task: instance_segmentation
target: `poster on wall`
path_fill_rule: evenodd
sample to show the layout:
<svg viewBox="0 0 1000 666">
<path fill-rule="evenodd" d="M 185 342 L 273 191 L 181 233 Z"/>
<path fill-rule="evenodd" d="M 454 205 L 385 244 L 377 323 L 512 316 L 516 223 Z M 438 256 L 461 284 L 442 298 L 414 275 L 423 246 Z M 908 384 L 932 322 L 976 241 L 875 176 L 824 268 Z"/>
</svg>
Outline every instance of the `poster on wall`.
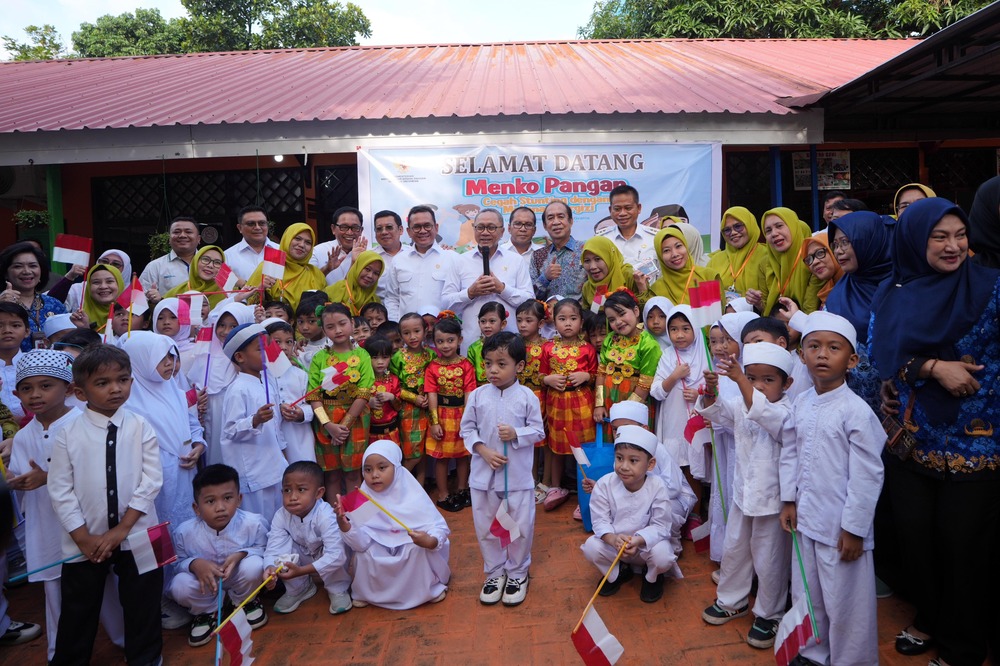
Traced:
<svg viewBox="0 0 1000 666">
<path fill-rule="evenodd" d="M 671 204 L 680 204 L 703 236 L 718 237 L 721 212 L 721 145 L 716 143 L 684 144 L 549 144 L 454 146 L 358 149 L 359 202 L 368 222 L 369 213 L 388 208 L 404 216 L 413 205 L 426 204 L 435 209 L 441 243 L 464 251 L 473 243 L 472 221 L 480 209 L 497 208 L 507 220 L 514 208 L 527 207 L 539 214 L 537 243 L 545 242 L 540 216 L 546 204 L 554 199 L 565 200 L 574 212 L 573 236 L 581 241 L 610 226 L 608 193 L 615 187 L 626 183 L 638 189 L 642 206 L 640 223 L 658 227 L 659 221 L 653 210 Z"/>
<path fill-rule="evenodd" d="M 850 159 L 850 151 L 817 151 L 817 178 L 819 190 L 850 190 L 851 186 Z M 798 191 L 806 191 L 811 190 L 810 152 L 796 152 L 792 154 L 793 167 L 794 189 Z"/>
</svg>

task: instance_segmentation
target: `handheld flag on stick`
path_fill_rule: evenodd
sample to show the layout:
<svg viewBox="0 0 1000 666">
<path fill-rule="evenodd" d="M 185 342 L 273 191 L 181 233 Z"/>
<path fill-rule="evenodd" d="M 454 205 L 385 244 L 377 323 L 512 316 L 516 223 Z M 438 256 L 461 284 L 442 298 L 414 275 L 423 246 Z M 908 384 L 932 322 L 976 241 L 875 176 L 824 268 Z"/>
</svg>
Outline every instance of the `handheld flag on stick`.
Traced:
<svg viewBox="0 0 1000 666">
<path fill-rule="evenodd" d="M 692 313 L 692 328 L 699 329 L 712 326 L 722 315 L 722 307 L 721 286 L 719 281 L 704 281 L 689 289 Z"/>
<path fill-rule="evenodd" d="M 198 356 L 209 353 L 214 332 L 212 327 L 203 327 L 199 329 L 193 348 L 195 356 Z"/>
<path fill-rule="evenodd" d="M 508 501 L 506 496 L 501 502 L 498 508 L 497 513 L 490 526 L 489 530 L 491 534 L 499 539 L 501 547 L 505 548 L 522 536 L 517 523 L 509 514 L 508 509 Z"/>
<path fill-rule="evenodd" d="M 351 522 L 358 525 L 364 524 L 379 513 L 378 507 L 367 498 L 367 497 L 357 489 L 340 498 L 341 505 Z"/>
<path fill-rule="evenodd" d="M 601 285 L 597 287 L 591 305 L 591 311 L 595 313 L 599 312 L 607 297 L 608 291 L 607 285 Z"/>
<path fill-rule="evenodd" d="M 794 603 L 792 608 L 785 615 L 779 624 L 774 645 L 776 662 L 777 666 L 787 666 L 814 637 L 817 645 L 820 641 L 807 580 L 798 541 L 798 532 L 792 528 L 791 532 L 795 554 L 799 567 L 804 590 L 804 596 Z"/>
<path fill-rule="evenodd" d="M 264 247 L 264 260 L 262 266 L 262 275 L 269 276 L 277 280 L 283 279 L 286 261 L 286 253 L 278 248 Z"/>
<path fill-rule="evenodd" d="M 691 537 L 695 547 L 695 551 L 700 553 L 708 551 L 710 547 L 711 519 L 696 527 L 691 530 Z"/>
<path fill-rule="evenodd" d="M 266 335 L 258 335 L 258 342 L 263 363 L 262 364 L 262 383 L 264 384 L 265 392 L 265 399 L 266 403 L 270 404 L 268 373 L 268 365 L 264 339 Z"/>
<path fill-rule="evenodd" d="M 78 265 L 85 266 L 89 265 L 93 244 L 93 240 L 89 238 L 67 234 L 57 234 L 52 254 L 52 260 L 71 265 Z"/>
<path fill-rule="evenodd" d="M 115 336 L 113 330 L 113 321 L 115 309 L 115 305 L 113 302 L 109 307 L 108 318 L 104 328 L 102 342 L 105 344 L 115 344 Z"/>
<path fill-rule="evenodd" d="M 116 301 L 119 306 L 125 309 L 130 309 L 133 315 L 137 316 L 141 316 L 149 309 L 148 302 L 143 288 L 137 277 L 133 274 L 131 281 L 119 296 Z"/>
<path fill-rule="evenodd" d="M 224 291 L 232 291 L 236 289 L 236 285 L 238 281 L 238 277 L 232 271 L 231 267 L 227 264 L 223 263 L 214 279 L 219 288 Z"/>
<path fill-rule="evenodd" d="M 571 449 L 571 451 L 577 463 L 581 466 L 590 466 L 591 464 L 589 458 L 578 441 L 574 433 L 567 429 L 564 431 Z"/>
<path fill-rule="evenodd" d="M 188 409 L 196 405 L 198 401 L 198 392 L 196 388 L 193 387 L 185 393 Z"/>
<path fill-rule="evenodd" d="M 322 370 L 323 380 L 320 387 L 325 391 L 334 391 L 338 387 L 350 380 L 347 374 L 348 367 L 346 362 L 339 362 L 332 366 L 328 366 Z"/>
<path fill-rule="evenodd" d="M 227 618 L 218 624 L 212 634 L 219 634 L 247 604 L 251 602 L 265 587 L 278 577 L 278 575 L 285 567 L 284 563 L 277 566 L 273 573 L 269 576 L 246 597 Z"/>
<path fill-rule="evenodd" d="M 177 558 L 168 528 L 169 522 L 164 522 L 149 528 L 147 530 L 131 534 L 126 539 L 131 549 L 139 575 L 177 561 Z"/>
<path fill-rule="evenodd" d="M 202 314 L 203 306 L 206 297 L 199 292 L 194 294 L 182 294 L 178 296 L 179 306 L 179 311 L 178 318 L 181 319 L 180 311 L 184 311 L 186 321 L 178 321 L 181 325 L 202 326 L 203 322 Z"/>
<path fill-rule="evenodd" d="M 276 341 L 272 341 L 264 346 L 265 360 L 270 374 L 275 377 L 282 377 L 293 365 Z"/>
<path fill-rule="evenodd" d="M 588 603 L 580 619 L 574 628 L 572 634 L 572 639 L 578 652 L 588 666 L 594 666 L 608 664 L 615 664 L 622 655 L 624 651 L 621 645 L 615 637 L 609 633 L 593 606 L 596 599 L 611 573 L 617 566 L 630 541 L 626 540 L 621 546 L 617 554 Z"/>
<path fill-rule="evenodd" d="M 230 658 L 230 666 L 248 666 L 255 661 L 250 653 L 252 649 L 251 628 L 246 617 L 244 609 L 240 608 L 230 617 L 228 622 L 216 635 Z"/>
<path fill-rule="evenodd" d="M 700 414 L 696 412 L 692 412 L 685 426 L 684 433 L 684 438 L 693 446 L 708 444 L 711 440 L 711 427 L 707 420 Z"/>
</svg>

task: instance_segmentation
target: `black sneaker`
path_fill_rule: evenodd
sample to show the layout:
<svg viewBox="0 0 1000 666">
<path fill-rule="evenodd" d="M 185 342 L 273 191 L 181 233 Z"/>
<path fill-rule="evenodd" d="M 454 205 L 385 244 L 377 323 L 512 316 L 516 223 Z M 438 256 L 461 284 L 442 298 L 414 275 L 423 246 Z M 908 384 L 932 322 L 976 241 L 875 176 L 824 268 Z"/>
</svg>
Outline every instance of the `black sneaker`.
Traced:
<svg viewBox="0 0 1000 666">
<path fill-rule="evenodd" d="M 459 512 L 465 507 L 457 493 L 448 496 L 443 500 L 438 500 L 436 503 L 439 508 L 449 512 Z"/>
<path fill-rule="evenodd" d="M 9 646 L 21 644 L 38 638 L 42 633 L 42 627 L 38 624 L 14 621 L 12 620 L 4 634 L 0 638 L 0 646 Z"/>
<path fill-rule="evenodd" d="M 640 594 L 640 600 L 645 603 L 654 603 L 662 598 L 664 586 L 664 575 L 660 573 L 652 583 L 643 578 Z"/>
<path fill-rule="evenodd" d="M 729 611 L 724 609 L 720 606 L 718 600 L 714 604 L 703 611 L 702 618 L 706 623 L 714 625 L 722 625 L 733 619 L 746 615 L 749 611 L 749 606 L 745 605 L 739 609 L 734 611 Z"/>
<path fill-rule="evenodd" d="M 248 602 L 244 609 L 245 615 L 249 626 L 253 629 L 259 628 L 267 624 L 268 618 L 263 606 L 263 604 L 259 596 Z"/>
<path fill-rule="evenodd" d="M 631 580 L 633 576 L 631 565 L 623 563 L 619 563 L 619 569 L 618 576 L 613 582 L 609 580 L 602 587 L 599 593 L 600 596 L 605 597 L 612 596 L 617 593 L 621 586 Z"/>
<path fill-rule="evenodd" d="M 467 508 L 472 506 L 471 494 L 471 490 L 468 488 L 460 490 L 457 494 L 462 502 L 462 508 Z"/>
<path fill-rule="evenodd" d="M 756 648 L 765 649 L 773 647 L 779 623 L 779 620 L 769 620 L 759 617 L 755 619 L 751 628 L 747 635 L 746 641 L 751 646 Z"/>
<path fill-rule="evenodd" d="M 199 647 L 207 644 L 213 640 L 213 632 L 216 626 L 216 617 L 212 614 L 206 613 L 193 616 L 189 632 L 188 642 L 191 647 Z"/>
</svg>

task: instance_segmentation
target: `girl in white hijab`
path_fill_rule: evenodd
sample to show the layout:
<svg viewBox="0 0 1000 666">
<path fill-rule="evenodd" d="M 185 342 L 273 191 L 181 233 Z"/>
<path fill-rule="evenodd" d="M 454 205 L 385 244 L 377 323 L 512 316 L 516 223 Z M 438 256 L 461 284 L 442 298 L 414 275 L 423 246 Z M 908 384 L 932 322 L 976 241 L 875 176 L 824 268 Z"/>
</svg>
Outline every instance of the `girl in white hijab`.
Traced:
<svg viewBox="0 0 1000 666">
<path fill-rule="evenodd" d="M 663 354 L 671 352 L 671 343 L 667 329 L 666 320 L 668 314 L 674 306 L 672 302 L 667 298 L 662 296 L 652 296 L 646 303 L 643 310 L 643 319 L 646 329 L 657 341 Z M 650 314 L 654 312 L 654 321 L 650 322 Z M 662 331 L 656 328 L 658 323 L 662 323 Z M 655 314 L 654 309 L 660 312 Z"/>
<path fill-rule="evenodd" d="M 188 367 L 193 359 L 194 344 L 191 338 L 191 323 L 179 324 L 179 317 L 180 301 L 177 297 L 163 298 L 154 308 L 151 323 L 152 330 L 160 334 L 170 337 L 177 347 L 180 357 L 182 369 Z M 169 330 L 162 330 L 160 317 L 165 313 L 170 313 L 165 315 L 171 321 Z"/>
<path fill-rule="evenodd" d="M 355 570 L 352 593 L 354 607 L 372 605 L 395 610 L 410 609 L 428 602 L 436 603 L 444 599 L 451 574 L 448 562 L 450 549 L 448 525 L 421 485 L 402 464 L 402 455 L 400 446 L 388 440 L 378 440 L 368 447 L 363 458 L 362 472 L 364 481 L 360 489 L 412 530 L 406 531 L 381 511 L 362 525 L 353 525 L 346 516 L 338 498 L 335 507 L 344 541 L 355 553 Z"/>
</svg>

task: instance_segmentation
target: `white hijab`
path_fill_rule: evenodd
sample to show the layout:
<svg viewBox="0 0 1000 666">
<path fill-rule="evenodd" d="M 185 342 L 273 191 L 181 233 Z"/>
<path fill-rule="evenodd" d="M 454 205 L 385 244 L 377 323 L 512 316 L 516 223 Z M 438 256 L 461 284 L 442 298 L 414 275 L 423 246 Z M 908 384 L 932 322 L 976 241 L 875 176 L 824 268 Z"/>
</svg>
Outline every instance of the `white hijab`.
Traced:
<svg viewBox="0 0 1000 666">
<path fill-rule="evenodd" d="M 132 268 L 129 255 L 120 250 L 114 249 L 109 249 L 100 255 L 96 263 L 104 263 L 104 259 L 111 255 L 116 255 L 122 260 L 123 266 L 121 273 L 126 289 L 131 282 L 132 278 Z M 82 303 L 84 282 L 72 284 L 68 292 L 66 302 L 67 310 L 72 312 L 80 308 Z"/>
<path fill-rule="evenodd" d="M 191 328 L 190 324 L 181 324 L 176 334 L 171 337 L 181 354 L 185 354 L 192 349 L 193 345 L 191 338 Z M 175 297 L 163 298 L 154 308 L 151 326 L 155 330 L 158 317 L 163 310 L 167 310 L 175 315 L 175 317 L 179 317 L 179 299 Z"/>
<path fill-rule="evenodd" d="M 708 256 L 704 250 L 704 243 L 701 235 L 697 228 L 688 223 L 678 222 L 674 222 L 669 226 L 674 226 L 682 232 L 689 255 L 696 266 L 706 266 L 708 263 Z"/>
<path fill-rule="evenodd" d="M 667 298 L 662 296 L 652 296 L 646 303 L 643 310 L 643 323 L 648 318 L 649 314 L 653 307 L 657 307 L 667 316 L 674 306 L 672 302 Z M 656 335 L 649 333 L 658 341 L 662 353 L 668 353 L 672 346 L 668 331 L 661 335 Z M 649 331 L 647 326 L 647 333 Z"/>
<path fill-rule="evenodd" d="M 734 313 L 730 313 L 723 315 L 719 321 L 720 325 L 726 330 L 727 334 L 739 343 L 740 355 L 742 357 L 743 344 L 742 331 L 746 324 L 759 317 L 756 313 L 752 311 L 748 312 L 742 311 Z"/>
<path fill-rule="evenodd" d="M 240 372 L 223 351 L 223 345 L 218 339 L 215 330 L 219 320 L 225 314 L 229 314 L 236 319 L 237 325 L 254 323 L 254 309 L 241 303 L 229 301 L 221 303 L 210 312 L 208 324 L 213 332 L 209 353 L 195 356 L 187 373 L 187 378 L 199 388 L 206 388 L 209 395 L 224 392 Z M 210 359 L 208 386 L 204 387 L 206 366 Z"/>
<path fill-rule="evenodd" d="M 673 347 L 672 351 L 664 354 L 671 369 L 675 368 L 681 363 L 689 364 L 689 373 L 682 380 L 684 388 L 693 388 L 704 383 L 704 373 L 708 368 L 708 362 L 704 340 L 701 330 L 694 328 L 694 341 L 688 348 L 683 350 Z M 673 307 L 667 314 L 669 331 L 670 320 L 677 314 L 683 315 L 690 322 L 693 318 L 691 306 L 682 304 Z"/>
<path fill-rule="evenodd" d="M 155 369 L 167 354 L 179 354 L 170 337 L 147 331 L 134 331 L 130 337 L 123 339 L 122 348 L 129 354 L 134 380 L 130 396 L 126 404 L 128 408 L 144 417 L 151 425 L 156 433 L 160 449 L 175 456 L 186 455 L 191 449 L 183 450 L 182 446 L 191 440 L 191 435 L 186 396 L 174 378 L 166 380 Z"/>
<path fill-rule="evenodd" d="M 448 530 L 447 524 L 421 485 L 402 464 L 402 455 L 400 446 L 389 440 L 379 440 L 369 445 L 363 457 L 363 466 L 372 454 L 380 455 L 394 465 L 394 478 L 392 484 L 386 489 L 377 493 L 364 482 L 361 486 L 361 491 L 373 498 L 412 530 L 425 531 L 432 527 Z M 361 527 L 375 542 L 390 548 L 412 543 L 411 537 L 394 521 L 381 511 Z"/>
</svg>

